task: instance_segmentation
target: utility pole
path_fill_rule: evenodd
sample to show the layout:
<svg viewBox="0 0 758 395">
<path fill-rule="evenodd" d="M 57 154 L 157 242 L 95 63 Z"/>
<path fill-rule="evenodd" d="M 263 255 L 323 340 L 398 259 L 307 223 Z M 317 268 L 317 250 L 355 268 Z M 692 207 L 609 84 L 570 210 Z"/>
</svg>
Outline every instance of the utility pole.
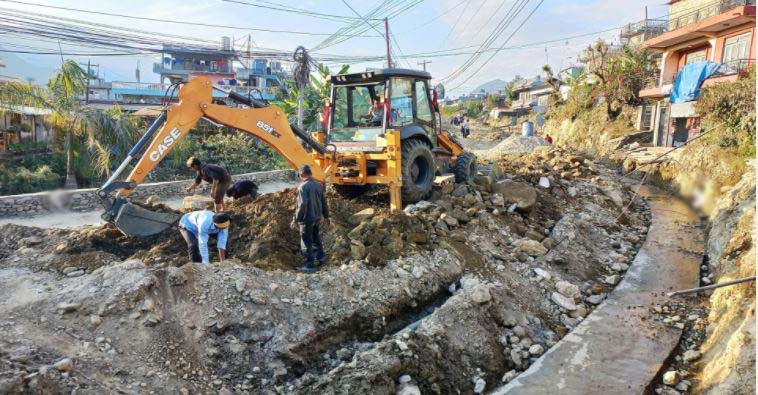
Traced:
<svg viewBox="0 0 758 395">
<path fill-rule="evenodd" d="M 87 66 L 87 79 L 86 83 L 85 100 L 85 104 L 86 106 L 89 102 L 89 94 L 90 80 L 91 72 L 90 63 L 90 59 L 88 59 Z"/>
<path fill-rule="evenodd" d="M 389 31 L 388 18 L 386 17 L 384 18 L 385 32 L 385 40 L 386 48 L 387 62 L 387 66 L 388 68 L 392 68 L 392 63 L 390 51 L 390 42 Z"/>
<path fill-rule="evenodd" d="M 426 66 L 428 63 L 432 63 L 432 61 L 423 60 L 425 61 L 417 63 L 418 65 L 422 65 L 423 67 L 423 71 L 426 71 Z"/>
<path fill-rule="evenodd" d="M 251 96 L 252 86 L 252 72 L 251 65 L 252 67 L 251 50 L 251 42 L 252 38 L 251 33 L 248 34 L 247 51 L 247 61 L 248 85 L 248 96 Z"/>
</svg>

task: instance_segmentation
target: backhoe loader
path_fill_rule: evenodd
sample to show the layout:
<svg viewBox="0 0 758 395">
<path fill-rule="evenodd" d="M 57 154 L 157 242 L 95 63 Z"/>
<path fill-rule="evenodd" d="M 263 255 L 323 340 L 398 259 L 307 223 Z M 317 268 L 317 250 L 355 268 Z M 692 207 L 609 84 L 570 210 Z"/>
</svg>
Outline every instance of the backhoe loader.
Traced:
<svg viewBox="0 0 758 395">
<path fill-rule="evenodd" d="M 279 108 L 234 92 L 228 93 L 228 99 L 244 107 L 233 107 L 213 101 L 211 81 L 203 77 L 191 79 L 179 88 L 178 103 L 170 106 L 157 118 L 98 192 L 106 210 L 102 217 L 106 221 L 112 223 L 126 235 L 145 236 L 160 233 L 178 220 L 175 214 L 154 212 L 129 202 L 127 197 L 197 123 L 202 118 L 253 135 L 271 146 L 294 168 L 307 163 L 311 168 L 315 179 L 332 185 L 338 193 L 350 197 L 359 195 L 375 184 L 388 185 L 391 209 L 402 209 L 402 202 L 417 202 L 430 194 L 435 176 L 453 172 L 457 182 L 466 182 L 476 175 L 476 157 L 467 151 L 450 135 L 442 129 L 435 93 L 429 90 L 430 73 L 401 69 L 380 69 L 358 73 L 349 73 L 332 76 L 331 96 L 324 109 L 324 131 L 310 134 L 289 122 L 286 114 Z M 137 156 L 138 161 L 124 181 L 116 180 Z"/>
</svg>

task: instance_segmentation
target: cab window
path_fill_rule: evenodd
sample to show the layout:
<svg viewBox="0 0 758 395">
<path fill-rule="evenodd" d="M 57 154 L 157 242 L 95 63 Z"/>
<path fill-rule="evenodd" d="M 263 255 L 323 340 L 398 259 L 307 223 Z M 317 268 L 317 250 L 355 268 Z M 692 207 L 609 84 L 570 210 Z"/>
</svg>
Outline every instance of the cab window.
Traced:
<svg viewBox="0 0 758 395">
<path fill-rule="evenodd" d="M 390 105 L 391 111 L 390 118 L 392 127 L 401 127 L 413 123 L 413 86 L 410 80 L 406 78 L 392 78 L 390 88 Z"/>
<path fill-rule="evenodd" d="M 419 80 L 415 82 L 416 107 L 417 111 L 417 118 L 421 121 L 430 123 L 433 121 L 433 117 L 430 106 L 428 96 L 428 92 L 424 81 Z"/>
<path fill-rule="evenodd" d="M 381 96 L 385 94 L 384 84 L 374 84 L 370 85 L 344 86 L 335 87 L 333 97 L 333 105 L 331 124 L 329 135 L 329 141 L 345 142 L 350 141 L 355 142 L 374 141 L 377 135 L 381 134 L 384 126 L 383 109 L 378 110 L 371 105 L 380 101 Z"/>
</svg>

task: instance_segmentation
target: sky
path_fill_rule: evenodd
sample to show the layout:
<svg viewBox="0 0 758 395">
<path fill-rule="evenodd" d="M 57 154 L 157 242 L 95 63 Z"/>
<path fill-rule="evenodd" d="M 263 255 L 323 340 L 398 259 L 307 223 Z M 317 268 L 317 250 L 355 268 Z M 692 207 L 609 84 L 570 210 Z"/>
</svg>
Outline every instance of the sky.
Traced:
<svg viewBox="0 0 758 395">
<path fill-rule="evenodd" d="M 577 54 L 590 43 L 600 38 L 617 43 L 620 26 L 644 19 L 646 5 L 651 18 L 666 14 L 665 0 L 545 0 L 535 9 L 540 0 L 529 0 L 523 11 L 491 44 L 492 48 L 504 48 L 488 61 L 493 52 L 485 53 L 459 75 L 455 73 L 472 55 L 440 56 L 399 60 L 399 67 L 421 69 L 420 61 L 428 60 L 427 69 L 437 81 L 443 81 L 449 93 L 455 95 L 468 92 L 482 83 L 495 79 L 510 80 L 516 75 L 531 77 L 538 75 L 543 65 L 548 64 L 556 71 L 575 64 Z M 247 27 L 284 30 L 295 30 L 330 34 L 345 26 L 345 22 L 328 20 L 220 0 L 104 0 L 95 2 L 79 0 L 22 0 L 29 3 L 181 21 L 186 23 L 178 24 L 138 20 L 45 8 L 0 0 L 0 10 L 7 9 L 47 14 L 140 30 L 218 41 L 224 36 L 232 37 L 239 46 L 252 33 L 253 47 L 292 51 L 298 46 L 312 48 L 320 43 L 325 37 L 249 31 Z M 389 20 L 389 27 L 396 40 L 395 54 L 413 54 L 475 46 L 458 52 L 474 51 L 493 31 L 496 25 L 517 0 L 425 0 Z M 160 54 L 110 57 L 71 57 L 80 62 L 98 64 L 100 75 L 111 81 L 135 81 L 135 69 L 140 65 L 142 82 L 158 82 L 159 76 L 152 73 L 152 63 L 160 61 Z M 43 78 L 60 64 L 60 56 L 0 53 L 0 59 L 9 66 L 0 70 L 0 74 L 24 78 L 30 75 L 36 79 Z M 267 0 L 273 2 L 324 14 L 357 17 L 352 9 L 363 16 L 383 0 Z M 371 37 L 356 37 L 314 53 L 382 56 L 386 53 L 383 37 L 373 30 L 363 34 Z M 0 25 L 0 49 L 13 50 L 28 46 L 58 50 L 58 44 L 33 37 L 4 33 Z M 351 70 L 359 71 L 369 67 L 383 67 L 381 62 L 351 64 Z M 197 26 L 192 23 L 220 24 L 241 27 L 236 29 Z M 62 50 L 71 52 L 84 49 L 63 43 Z M 254 3 L 258 0 L 240 0 Z M 531 17 L 525 18 L 533 10 Z"/>
</svg>

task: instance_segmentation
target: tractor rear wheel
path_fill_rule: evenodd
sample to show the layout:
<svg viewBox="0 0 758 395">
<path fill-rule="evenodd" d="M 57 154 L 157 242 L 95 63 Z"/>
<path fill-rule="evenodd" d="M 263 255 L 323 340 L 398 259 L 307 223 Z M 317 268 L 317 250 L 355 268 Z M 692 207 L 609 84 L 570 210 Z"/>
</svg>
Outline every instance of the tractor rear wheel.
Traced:
<svg viewBox="0 0 758 395">
<path fill-rule="evenodd" d="M 477 163 L 476 157 L 473 153 L 469 152 L 462 152 L 458 157 L 454 169 L 455 178 L 456 182 L 460 183 L 464 183 L 469 181 L 473 181 L 477 173 Z"/>
<path fill-rule="evenodd" d="M 402 199 L 404 203 L 414 203 L 425 198 L 430 192 L 432 188 L 435 175 L 435 164 L 433 155 L 431 149 L 427 143 L 417 139 L 408 139 L 402 142 L 402 160 L 401 167 L 403 180 L 402 189 Z"/>
<path fill-rule="evenodd" d="M 361 185 L 339 185 L 333 184 L 335 191 L 341 196 L 348 199 L 352 199 L 362 195 L 366 193 L 370 189 L 371 185 L 367 184 Z"/>
</svg>

